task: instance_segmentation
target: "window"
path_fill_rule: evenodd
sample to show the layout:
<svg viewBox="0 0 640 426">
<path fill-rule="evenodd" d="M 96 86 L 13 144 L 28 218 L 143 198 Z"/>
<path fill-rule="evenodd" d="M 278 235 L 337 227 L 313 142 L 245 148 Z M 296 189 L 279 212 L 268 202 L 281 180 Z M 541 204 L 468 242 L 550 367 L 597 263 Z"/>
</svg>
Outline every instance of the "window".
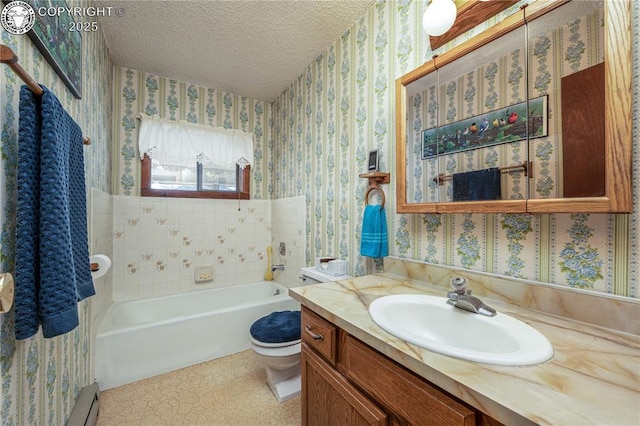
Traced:
<svg viewBox="0 0 640 426">
<path fill-rule="evenodd" d="M 155 161 L 145 154 L 142 160 L 141 175 L 141 196 L 168 197 L 200 198 L 235 199 L 250 199 L 250 165 L 242 169 L 236 164 L 235 170 L 210 167 L 206 167 L 197 162 L 191 167 L 183 167 L 163 165 Z"/>
<path fill-rule="evenodd" d="M 166 120 L 142 116 L 138 142 L 141 155 L 141 195 L 146 196 L 199 198 L 250 199 L 250 165 L 253 159 L 253 135 L 240 130 L 226 129 L 178 121 Z"/>
</svg>

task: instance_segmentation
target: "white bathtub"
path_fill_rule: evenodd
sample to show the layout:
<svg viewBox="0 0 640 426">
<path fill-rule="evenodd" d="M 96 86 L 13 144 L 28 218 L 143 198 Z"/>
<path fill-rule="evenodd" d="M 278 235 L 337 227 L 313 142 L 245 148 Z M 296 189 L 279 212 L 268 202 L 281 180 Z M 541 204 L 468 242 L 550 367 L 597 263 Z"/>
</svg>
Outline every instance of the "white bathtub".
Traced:
<svg viewBox="0 0 640 426">
<path fill-rule="evenodd" d="M 102 390 L 111 388 L 245 350 L 250 348 L 249 328 L 255 320 L 275 311 L 300 309 L 299 303 L 289 297 L 287 288 L 275 282 L 259 282 L 186 293 L 143 300 L 115 303 L 108 310 L 96 336 L 95 365 L 96 378 Z"/>
</svg>

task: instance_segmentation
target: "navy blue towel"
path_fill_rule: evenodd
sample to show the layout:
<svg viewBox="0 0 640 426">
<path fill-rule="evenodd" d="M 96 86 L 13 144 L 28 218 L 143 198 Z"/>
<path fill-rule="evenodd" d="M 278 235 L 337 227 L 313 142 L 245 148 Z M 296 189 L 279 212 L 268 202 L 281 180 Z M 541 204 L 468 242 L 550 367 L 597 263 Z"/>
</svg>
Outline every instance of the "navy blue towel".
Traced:
<svg viewBox="0 0 640 426">
<path fill-rule="evenodd" d="M 250 328 L 250 334 L 256 340 L 266 343 L 281 343 L 294 341 L 301 339 L 301 315 L 300 311 L 279 311 L 270 314 L 255 321 Z"/>
<path fill-rule="evenodd" d="M 58 99 L 45 86 L 43 96 L 39 100 L 27 86 L 22 86 L 20 96 L 20 103 L 18 165 L 18 186 L 16 240 L 15 332 L 17 339 L 25 339 L 35 335 L 41 323 L 44 337 L 52 337 L 72 331 L 79 323 L 77 305 L 78 301 L 95 294 L 90 269 L 88 246 L 83 147 L 81 129 L 62 107 Z"/>
<path fill-rule="evenodd" d="M 489 168 L 489 169 L 453 174 L 453 201 L 470 201 L 497 200 L 501 199 L 501 173 L 499 168 Z"/>
</svg>

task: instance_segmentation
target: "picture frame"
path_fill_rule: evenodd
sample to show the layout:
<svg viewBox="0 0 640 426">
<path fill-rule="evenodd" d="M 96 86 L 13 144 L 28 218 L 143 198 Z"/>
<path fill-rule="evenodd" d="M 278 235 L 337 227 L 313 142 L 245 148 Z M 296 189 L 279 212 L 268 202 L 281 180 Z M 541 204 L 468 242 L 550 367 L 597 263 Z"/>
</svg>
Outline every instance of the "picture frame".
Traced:
<svg viewBox="0 0 640 426">
<path fill-rule="evenodd" d="M 82 41 L 81 34 L 72 16 L 64 13 L 54 16 L 36 14 L 34 27 L 27 34 L 34 44 L 61 79 L 76 99 L 82 99 Z M 37 10 L 41 7 L 48 8 L 52 6 L 68 7 L 66 0 L 23 0 Z M 11 2 L 4 0 L 5 4 Z"/>
<path fill-rule="evenodd" d="M 529 139 L 548 136 L 548 94 L 539 97 L 505 107 L 452 123 L 422 131 L 422 159 L 434 158 L 440 155 L 475 149 L 527 139 L 527 123 L 529 123 Z"/>
<path fill-rule="evenodd" d="M 379 165 L 379 151 L 380 150 L 377 149 L 369 151 L 368 164 L 368 172 L 374 172 L 378 171 Z"/>
</svg>

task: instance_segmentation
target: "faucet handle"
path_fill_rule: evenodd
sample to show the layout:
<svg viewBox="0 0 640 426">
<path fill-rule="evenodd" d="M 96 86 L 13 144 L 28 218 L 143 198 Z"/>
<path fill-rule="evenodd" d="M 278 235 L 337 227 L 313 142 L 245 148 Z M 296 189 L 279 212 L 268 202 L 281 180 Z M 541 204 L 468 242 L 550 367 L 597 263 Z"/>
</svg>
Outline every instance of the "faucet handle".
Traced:
<svg viewBox="0 0 640 426">
<path fill-rule="evenodd" d="M 465 278 L 461 277 L 456 277 L 452 279 L 450 283 L 452 287 L 455 291 L 455 293 L 462 295 L 469 294 L 466 289 L 467 287 L 467 282 Z"/>
</svg>

